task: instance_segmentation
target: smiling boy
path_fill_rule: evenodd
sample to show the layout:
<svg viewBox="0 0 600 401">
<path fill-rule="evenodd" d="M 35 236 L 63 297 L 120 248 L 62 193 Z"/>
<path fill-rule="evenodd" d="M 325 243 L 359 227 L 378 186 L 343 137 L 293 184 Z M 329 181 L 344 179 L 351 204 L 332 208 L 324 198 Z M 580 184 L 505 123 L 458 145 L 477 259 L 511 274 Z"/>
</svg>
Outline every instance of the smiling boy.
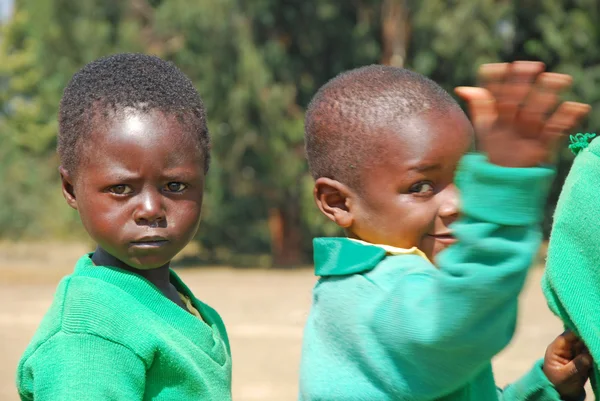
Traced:
<svg viewBox="0 0 600 401">
<path fill-rule="evenodd" d="M 315 238 L 314 243 L 315 274 L 320 277 L 313 291 L 313 303 L 304 334 L 300 379 L 300 399 L 308 401 L 399 401 L 498 401 L 555 401 L 580 398 L 588 372 L 575 366 L 590 366 L 590 357 L 573 351 L 578 340 L 572 335 L 561 336 L 550 345 L 546 358 L 538 362 L 526 376 L 503 391 L 496 388 L 490 360 L 509 343 L 515 330 L 518 297 L 541 239 L 539 227 L 546 195 L 554 174 L 552 168 L 545 167 L 557 139 L 589 112 L 589 106 L 565 102 L 547 119 L 546 114 L 557 106 L 557 92 L 571 85 L 569 75 L 543 73 L 542 63 L 519 62 L 483 67 L 488 88 L 460 88 L 459 93 L 468 100 L 476 132 L 457 103 L 436 83 L 407 69 L 373 65 L 343 73 L 319 89 L 307 111 L 305 133 L 308 164 L 315 181 L 313 192 L 319 211 L 345 231 L 345 238 Z M 477 134 L 481 154 L 467 154 Z"/>
</svg>

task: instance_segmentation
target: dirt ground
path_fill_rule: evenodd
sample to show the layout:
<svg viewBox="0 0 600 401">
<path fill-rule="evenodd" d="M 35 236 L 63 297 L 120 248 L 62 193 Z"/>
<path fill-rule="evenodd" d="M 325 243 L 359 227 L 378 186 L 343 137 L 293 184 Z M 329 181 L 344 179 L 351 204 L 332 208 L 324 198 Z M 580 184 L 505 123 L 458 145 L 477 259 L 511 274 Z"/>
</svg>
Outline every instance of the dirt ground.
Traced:
<svg viewBox="0 0 600 401">
<path fill-rule="evenodd" d="M 233 398 L 237 401 L 283 401 L 296 399 L 298 370 L 303 325 L 310 306 L 310 294 L 314 279 L 309 268 L 291 271 L 220 268 L 180 269 L 179 273 L 195 294 L 220 312 L 227 325 L 231 341 L 233 360 Z M 50 303 L 57 283 L 64 274 L 68 274 L 78 257 L 88 250 L 84 245 L 55 245 L 0 244 L 0 356 L 0 401 L 18 401 L 13 382 L 16 364 Z M 539 287 L 542 270 L 534 268 L 522 297 L 518 332 L 512 344 L 494 361 L 496 378 L 499 385 L 505 385 L 526 372 L 534 361 L 543 356 L 546 347 L 561 330 L 561 324 L 548 310 Z M 47 262 L 44 267 L 40 266 L 43 254 Z"/>
</svg>

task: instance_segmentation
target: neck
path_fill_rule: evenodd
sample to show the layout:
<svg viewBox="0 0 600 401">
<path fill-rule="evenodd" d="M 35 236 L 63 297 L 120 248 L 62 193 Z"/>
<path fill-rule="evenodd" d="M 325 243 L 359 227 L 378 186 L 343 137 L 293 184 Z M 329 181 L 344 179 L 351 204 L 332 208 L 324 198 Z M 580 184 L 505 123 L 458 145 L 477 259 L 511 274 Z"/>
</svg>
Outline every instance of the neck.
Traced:
<svg viewBox="0 0 600 401">
<path fill-rule="evenodd" d="M 135 268 L 126 264 L 109 253 L 101 247 L 98 246 L 92 256 L 92 262 L 97 266 L 101 266 L 114 267 L 129 271 L 145 278 L 153 284 L 164 293 L 170 289 L 170 272 L 168 263 L 158 268 L 145 270 Z"/>
</svg>

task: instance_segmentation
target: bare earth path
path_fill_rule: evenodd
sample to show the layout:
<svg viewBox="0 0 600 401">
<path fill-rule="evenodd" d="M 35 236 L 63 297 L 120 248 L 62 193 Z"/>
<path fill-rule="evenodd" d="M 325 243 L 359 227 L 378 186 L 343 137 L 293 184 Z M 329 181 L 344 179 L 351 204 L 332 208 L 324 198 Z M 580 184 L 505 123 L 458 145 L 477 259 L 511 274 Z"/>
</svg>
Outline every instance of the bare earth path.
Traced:
<svg viewBox="0 0 600 401">
<path fill-rule="evenodd" d="M 310 303 L 310 292 L 315 279 L 309 269 L 291 271 L 219 268 L 180 269 L 179 273 L 197 296 L 219 310 L 228 327 L 234 360 L 233 383 L 234 401 L 284 401 L 296 399 L 298 370 L 302 330 Z M 14 372 L 18 360 L 50 303 L 55 287 L 62 275 L 68 274 L 78 256 L 87 251 L 86 247 L 71 245 L 54 247 L 48 258 L 49 262 L 43 270 L 39 265 L 42 253 L 50 248 L 20 244 L 0 244 L 0 401 L 18 401 L 14 386 Z M 525 373 L 536 359 L 542 357 L 546 347 L 561 330 L 561 324 L 547 309 L 539 285 L 542 269 L 533 269 L 522 299 L 518 332 L 512 344 L 495 360 L 495 371 L 498 384 L 503 385 Z"/>
</svg>

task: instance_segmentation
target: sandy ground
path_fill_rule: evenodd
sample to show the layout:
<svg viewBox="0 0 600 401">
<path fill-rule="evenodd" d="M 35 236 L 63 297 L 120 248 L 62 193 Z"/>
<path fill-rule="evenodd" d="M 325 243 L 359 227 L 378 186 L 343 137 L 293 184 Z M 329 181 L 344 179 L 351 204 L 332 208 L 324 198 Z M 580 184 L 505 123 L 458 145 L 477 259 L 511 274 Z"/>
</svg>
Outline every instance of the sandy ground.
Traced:
<svg viewBox="0 0 600 401">
<path fill-rule="evenodd" d="M 298 370 L 303 325 L 310 305 L 310 292 L 315 280 L 309 268 L 291 271 L 219 268 L 179 269 L 183 279 L 199 297 L 220 311 L 228 327 L 233 353 L 233 392 L 235 401 L 283 401 L 296 399 Z M 64 274 L 68 274 L 78 256 L 87 251 L 86 247 L 77 245 L 37 246 L 22 244 L 0 244 L 0 401 L 18 401 L 14 386 L 15 366 L 51 301 L 56 284 Z M 561 323 L 547 310 L 539 285 L 542 269 L 532 269 L 526 289 L 522 297 L 518 332 L 512 344 L 494 361 L 496 378 L 499 385 L 504 385 L 517 378 L 528 370 L 534 361 L 543 356 L 546 347 L 561 330 Z M 48 262 L 44 268 L 39 267 L 43 254 Z"/>
</svg>

